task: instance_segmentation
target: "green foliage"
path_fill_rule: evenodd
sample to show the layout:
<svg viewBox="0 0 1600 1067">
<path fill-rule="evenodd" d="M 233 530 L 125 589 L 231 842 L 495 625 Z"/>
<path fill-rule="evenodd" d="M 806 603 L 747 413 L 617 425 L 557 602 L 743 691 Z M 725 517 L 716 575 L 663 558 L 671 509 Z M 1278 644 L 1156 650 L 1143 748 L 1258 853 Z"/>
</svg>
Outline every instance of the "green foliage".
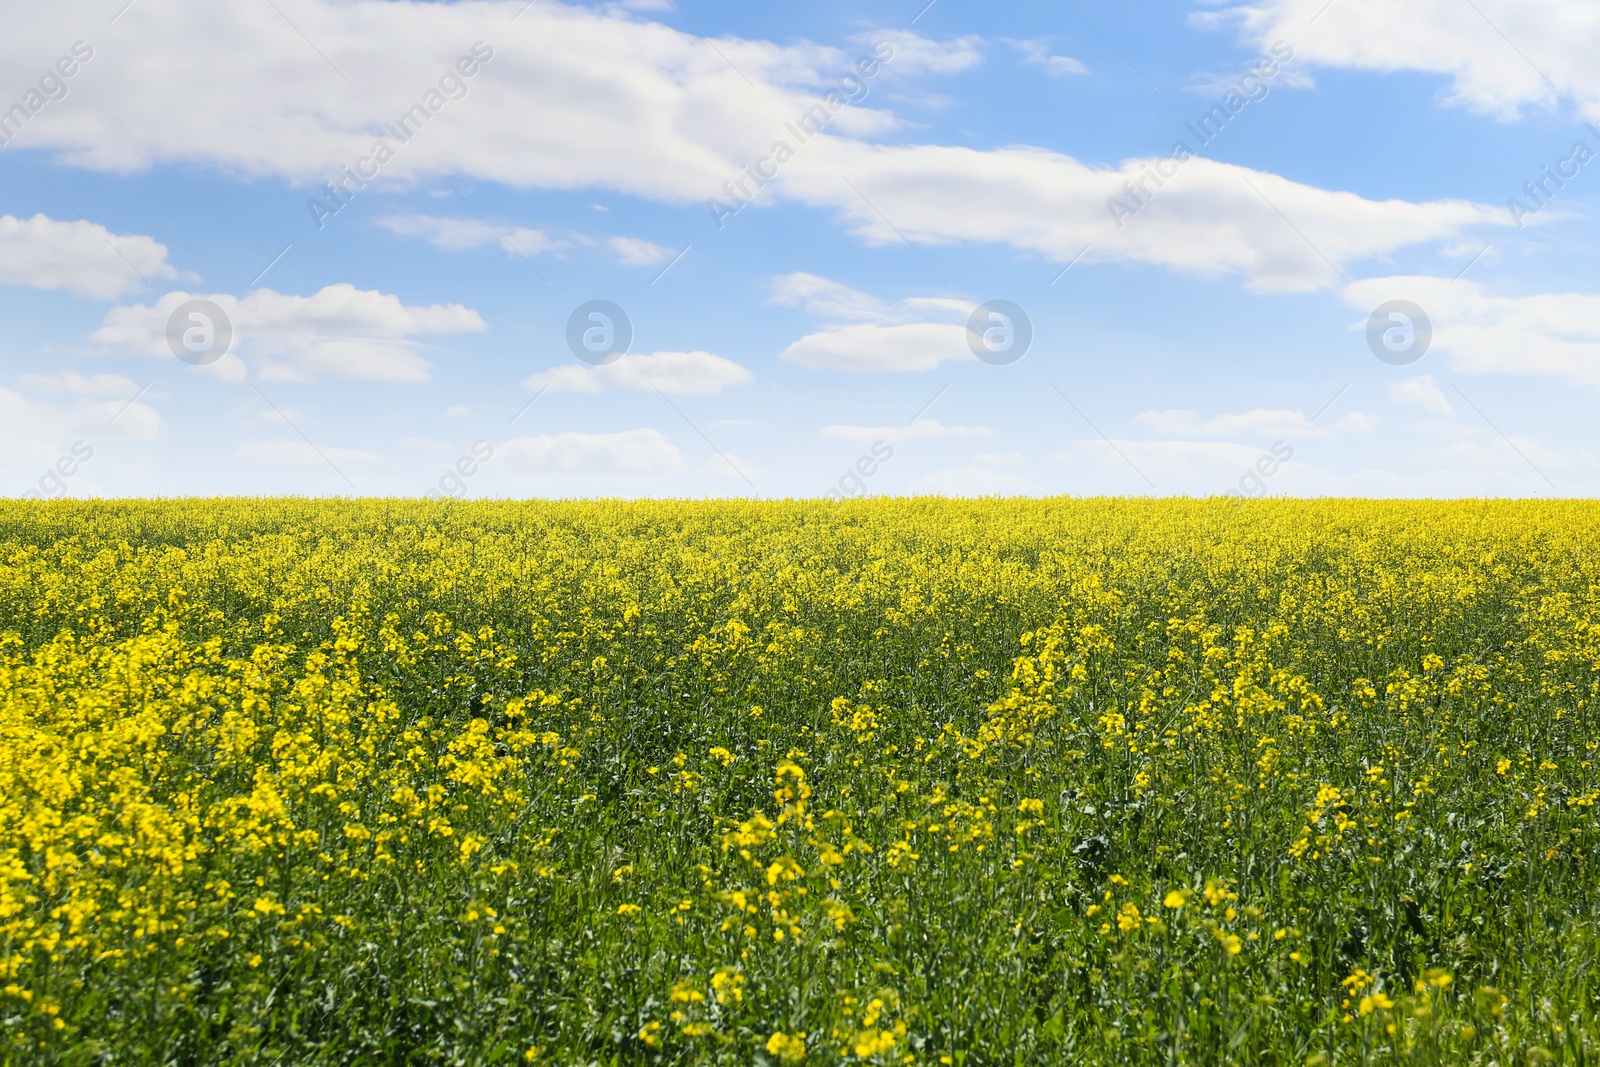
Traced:
<svg viewBox="0 0 1600 1067">
<path fill-rule="evenodd" d="M 1586 503 L 1099 501 L 454 504 L 229 500 L 0 506 L 0 1063 L 1127 1064 L 1579 1063 L 1600 1055 L 1596 694 L 1600 691 L 1600 570 L 1591 554 L 1600 508 Z"/>
</svg>

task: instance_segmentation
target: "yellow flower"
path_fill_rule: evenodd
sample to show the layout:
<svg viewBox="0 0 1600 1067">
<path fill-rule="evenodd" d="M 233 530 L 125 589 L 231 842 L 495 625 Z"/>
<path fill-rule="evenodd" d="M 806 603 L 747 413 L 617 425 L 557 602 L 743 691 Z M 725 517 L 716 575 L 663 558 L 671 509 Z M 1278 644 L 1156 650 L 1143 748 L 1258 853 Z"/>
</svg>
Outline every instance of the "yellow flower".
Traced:
<svg viewBox="0 0 1600 1067">
<path fill-rule="evenodd" d="M 804 1058 L 806 1051 L 806 1032 L 787 1034 L 781 1031 L 776 1031 L 768 1039 L 765 1046 L 768 1053 L 786 1062 L 798 1062 Z"/>
<path fill-rule="evenodd" d="M 693 1003 L 705 1001 L 705 995 L 693 987 L 693 983 L 687 980 L 679 980 L 674 986 L 670 993 L 669 1000 L 673 1002 Z"/>
<path fill-rule="evenodd" d="M 1167 893 L 1163 901 L 1165 907 L 1171 909 L 1180 909 L 1185 905 L 1192 894 L 1189 889 L 1175 889 Z"/>
<path fill-rule="evenodd" d="M 857 1057 L 866 1059 L 893 1051 L 896 1045 L 896 1038 L 893 1032 L 874 1028 L 861 1031 L 855 1039 L 853 1049 Z"/>
<path fill-rule="evenodd" d="M 1385 1010 L 1394 1007 L 1394 1002 L 1380 991 L 1361 997 L 1358 1007 L 1359 1012 L 1363 1017 L 1377 1010 Z"/>
<path fill-rule="evenodd" d="M 742 1002 L 745 977 L 735 967 L 720 967 L 712 976 L 711 984 L 715 1000 L 720 1004 L 731 1002 L 736 1004 Z"/>
<path fill-rule="evenodd" d="M 254 902 L 253 910 L 264 916 L 269 916 L 275 914 L 281 915 L 286 914 L 286 909 L 269 894 L 261 896 Z"/>
</svg>

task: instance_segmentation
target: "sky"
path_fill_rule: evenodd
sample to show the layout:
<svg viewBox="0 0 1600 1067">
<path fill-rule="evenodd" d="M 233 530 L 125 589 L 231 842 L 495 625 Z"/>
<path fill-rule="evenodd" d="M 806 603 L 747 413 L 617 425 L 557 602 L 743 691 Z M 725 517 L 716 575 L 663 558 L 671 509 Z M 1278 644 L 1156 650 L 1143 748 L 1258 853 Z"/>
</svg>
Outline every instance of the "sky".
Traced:
<svg viewBox="0 0 1600 1067">
<path fill-rule="evenodd" d="M 391 0 L 63 0 L 8 10 L 0 42 L 0 420 L 0 495 L 41 498 L 261 494 L 487 497 L 852 497 L 895 494 L 1578 497 L 1600 492 L 1594 412 L 1599 382 L 1600 7 L 1498 0 L 1287 0 L 986 5 L 957 0 L 748 5 L 709 0 L 398 2 Z"/>
</svg>

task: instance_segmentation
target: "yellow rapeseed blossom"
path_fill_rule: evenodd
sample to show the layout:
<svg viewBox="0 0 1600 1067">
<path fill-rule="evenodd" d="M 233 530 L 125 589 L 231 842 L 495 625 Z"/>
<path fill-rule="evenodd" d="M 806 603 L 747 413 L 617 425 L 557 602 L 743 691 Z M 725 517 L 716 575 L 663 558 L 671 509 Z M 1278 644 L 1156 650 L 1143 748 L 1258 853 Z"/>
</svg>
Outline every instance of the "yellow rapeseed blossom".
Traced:
<svg viewBox="0 0 1600 1067">
<path fill-rule="evenodd" d="M 766 1051 L 784 1062 L 793 1063 L 803 1060 L 806 1052 L 806 1036 L 804 1032 L 785 1033 L 777 1030 L 770 1036 L 765 1044 Z"/>
<path fill-rule="evenodd" d="M 1600 846 L 1600 506 L 1585 501 L 919 500 L 573 501 L 273 500 L 0 502 L 0 1061 L 18 1063 L 135 1061 L 438 1062 L 739 1059 L 913 1063 L 1163 1059 L 1176 1032 L 1193 1062 L 1360 1062 L 1375 1055 L 1465 1063 L 1593 1054 L 1600 931 L 1589 905 Z"/>
</svg>

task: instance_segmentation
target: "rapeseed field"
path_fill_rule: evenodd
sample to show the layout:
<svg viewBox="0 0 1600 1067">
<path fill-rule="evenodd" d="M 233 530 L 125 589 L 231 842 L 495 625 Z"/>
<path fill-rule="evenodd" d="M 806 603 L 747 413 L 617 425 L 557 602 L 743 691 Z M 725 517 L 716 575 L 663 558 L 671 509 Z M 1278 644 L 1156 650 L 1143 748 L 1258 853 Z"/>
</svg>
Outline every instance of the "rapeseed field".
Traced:
<svg viewBox="0 0 1600 1067">
<path fill-rule="evenodd" d="M 9 1064 L 1277 1064 L 1594 1062 L 1599 1052 L 1600 565 L 1594 557 L 1600 506 L 1592 503 L 1118 500 L 464 503 L 244 500 L 0 504 L 0 1060 Z"/>
</svg>

